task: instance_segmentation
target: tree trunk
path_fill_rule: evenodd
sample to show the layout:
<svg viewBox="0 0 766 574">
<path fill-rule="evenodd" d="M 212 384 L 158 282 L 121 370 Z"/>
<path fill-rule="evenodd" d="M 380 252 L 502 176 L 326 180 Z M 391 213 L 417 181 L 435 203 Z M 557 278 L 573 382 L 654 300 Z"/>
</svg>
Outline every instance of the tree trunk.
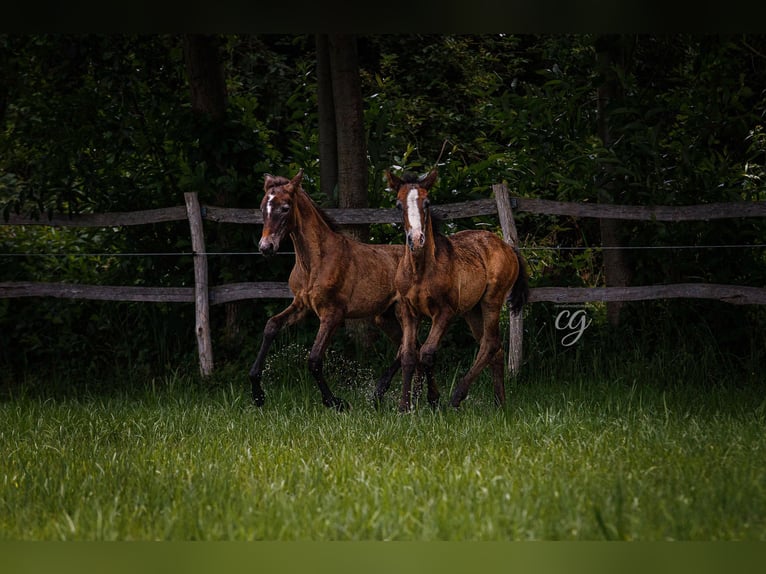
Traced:
<svg viewBox="0 0 766 574">
<path fill-rule="evenodd" d="M 317 41 L 319 91 L 320 135 L 320 160 L 322 164 L 322 188 L 331 197 L 337 181 L 338 207 L 343 208 L 353 208 L 368 207 L 368 184 L 367 151 L 356 36 L 344 34 L 331 34 L 326 37 L 320 36 Z M 368 320 L 346 320 L 345 329 L 357 352 L 370 348 L 376 335 Z M 369 225 L 356 225 L 345 228 L 344 232 L 356 239 L 365 242 L 369 240 Z M 329 71 L 329 82 L 326 75 Z"/>
<path fill-rule="evenodd" d="M 320 192 L 336 205 L 338 178 L 338 158 L 336 120 L 334 104 L 328 36 L 324 34 L 318 34 L 316 38 L 317 68 L 319 137 L 318 141 L 320 168 Z"/>
<path fill-rule="evenodd" d="M 597 62 L 598 68 L 602 76 L 602 82 L 598 89 L 598 133 L 605 147 L 609 148 L 612 144 L 612 137 L 607 116 L 607 109 L 611 101 L 618 96 L 618 86 L 612 66 L 622 63 L 622 50 L 618 36 L 602 36 L 596 40 Z M 613 249 L 622 245 L 621 221 L 613 219 L 599 219 L 602 246 L 606 248 L 603 253 L 605 280 L 606 286 L 622 287 L 628 285 L 630 280 L 630 272 L 623 249 Z M 605 200 L 613 204 L 617 192 L 611 172 L 611 164 L 606 164 L 605 169 L 606 182 L 601 191 L 599 201 Z M 619 322 L 623 302 L 607 302 L 607 317 L 610 323 L 616 326 Z"/>
<path fill-rule="evenodd" d="M 339 208 L 356 208 L 368 206 L 368 191 L 367 152 L 356 39 L 353 35 L 331 34 L 328 41 L 332 91 L 336 121 L 339 201 Z M 358 240 L 365 241 L 369 239 L 369 226 L 361 225 L 349 228 L 349 233 Z"/>
<path fill-rule="evenodd" d="M 225 115 L 227 96 L 223 69 L 218 52 L 219 40 L 216 36 L 197 34 L 185 34 L 184 39 L 184 57 L 190 88 L 192 109 L 196 113 L 202 114 L 217 122 L 222 121 Z"/>
<path fill-rule="evenodd" d="M 213 146 L 221 137 L 225 137 L 224 123 L 228 98 L 223 67 L 219 51 L 220 38 L 214 35 L 194 34 L 187 34 L 183 36 L 184 60 L 189 83 L 192 109 L 197 121 L 195 127 L 200 143 L 200 160 L 206 164 L 209 176 L 213 177 L 225 172 L 227 168 L 220 159 L 220 155 Z M 225 321 L 223 339 L 229 345 L 234 344 L 239 338 L 240 328 L 239 321 L 241 302 L 231 302 L 224 305 Z M 227 206 L 231 202 L 225 189 L 218 189 L 214 199 L 217 205 Z M 218 231 L 218 242 L 223 251 L 231 243 L 224 225 Z"/>
</svg>

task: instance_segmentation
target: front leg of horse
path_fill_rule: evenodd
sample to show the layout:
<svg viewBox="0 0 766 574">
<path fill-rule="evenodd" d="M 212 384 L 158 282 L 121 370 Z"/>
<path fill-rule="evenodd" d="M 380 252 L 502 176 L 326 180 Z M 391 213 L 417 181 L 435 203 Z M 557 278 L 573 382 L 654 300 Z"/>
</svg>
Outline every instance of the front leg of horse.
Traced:
<svg viewBox="0 0 766 574">
<path fill-rule="evenodd" d="M 430 406 L 434 409 L 438 408 L 440 395 L 436 381 L 433 373 L 435 360 L 435 352 L 426 353 L 424 354 L 421 350 L 419 369 L 419 375 L 425 376 L 427 384 L 427 399 Z"/>
<path fill-rule="evenodd" d="M 377 382 L 375 390 L 373 394 L 373 402 L 376 408 L 380 408 L 384 396 L 390 387 L 393 378 L 396 373 L 401 367 L 401 360 L 398 354 L 396 358 L 388 368 L 380 377 Z"/>
<path fill-rule="evenodd" d="M 338 313 L 320 318 L 320 327 L 313 346 L 309 355 L 308 364 L 308 368 L 315 380 L 322 396 L 322 401 L 325 406 L 329 408 L 333 408 L 338 411 L 344 411 L 350 408 L 349 403 L 333 394 L 326 381 L 323 372 L 323 360 L 326 349 L 333 334 L 341 322 L 343 318 L 342 314 Z"/>
<path fill-rule="evenodd" d="M 427 400 L 433 409 L 438 407 L 440 395 L 433 373 L 436 355 L 440 342 L 450 322 L 452 315 L 448 313 L 443 313 L 433 318 L 431 329 L 427 338 L 420 350 L 419 357 L 420 366 L 426 378 L 428 390 Z"/>
<path fill-rule="evenodd" d="M 312 357 L 310 354 L 308 365 L 309 369 L 317 384 L 322 396 L 322 402 L 326 407 L 334 409 L 341 412 L 349 410 L 350 406 L 348 402 L 334 395 L 330 389 L 324 377 L 323 370 L 323 357 Z"/>
<path fill-rule="evenodd" d="M 260 407 L 264 404 L 265 396 L 261 383 L 262 375 L 264 369 L 265 361 L 268 351 L 273 341 L 279 332 L 285 327 L 293 324 L 303 319 L 306 315 L 306 311 L 297 299 L 284 310 L 268 320 L 264 329 L 262 343 L 258 355 L 249 372 L 249 378 L 251 386 L 252 399 L 255 405 Z"/>
<path fill-rule="evenodd" d="M 410 352 L 403 355 L 401 364 L 402 374 L 402 393 L 398 407 L 400 412 L 405 413 L 411 411 L 412 387 L 412 382 L 413 376 L 417 368 L 417 357 L 415 352 Z"/>
<path fill-rule="evenodd" d="M 417 313 L 412 309 L 408 307 L 402 309 L 401 315 L 403 336 L 400 350 L 402 375 L 402 393 L 399 404 L 399 412 L 409 412 L 411 409 L 412 391 L 412 382 L 413 376 L 418 368 L 417 335 L 419 320 Z"/>
<path fill-rule="evenodd" d="M 388 337 L 397 349 L 397 354 L 394 360 L 385 372 L 378 379 L 375 390 L 373 394 L 373 403 L 376 408 L 380 407 L 384 396 L 390 387 L 392 380 L 396 373 L 401 367 L 401 349 L 402 332 L 401 325 L 396 317 L 397 307 L 393 306 L 382 315 L 376 316 L 374 322 Z"/>
<path fill-rule="evenodd" d="M 249 378 L 251 385 L 251 391 L 253 403 L 259 407 L 263 406 L 265 399 L 265 394 L 261 383 L 265 360 L 269 349 L 280 328 L 277 322 L 272 319 L 268 321 L 264 332 L 261 346 L 258 355 L 249 372 Z"/>
</svg>

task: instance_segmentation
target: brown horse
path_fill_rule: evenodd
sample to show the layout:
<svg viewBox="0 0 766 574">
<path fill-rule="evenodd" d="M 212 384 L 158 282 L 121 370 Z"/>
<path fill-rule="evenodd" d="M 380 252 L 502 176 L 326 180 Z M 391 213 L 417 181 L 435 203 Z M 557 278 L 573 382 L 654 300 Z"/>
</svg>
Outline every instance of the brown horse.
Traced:
<svg viewBox="0 0 766 574">
<path fill-rule="evenodd" d="M 399 295 L 403 336 L 401 354 L 403 389 L 399 407 L 403 412 L 409 410 L 412 376 L 417 367 L 423 368 L 428 386 L 428 400 L 434 406 L 438 401 L 439 393 L 433 378 L 434 359 L 440 341 L 451 319 L 456 316 L 463 316 L 480 346 L 474 364 L 458 383 L 449 402 L 455 408 L 465 399 L 471 385 L 486 365 L 491 364 L 495 401 L 500 407 L 505 401 L 504 374 L 504 358 L 499 329 L 499 318 L 504 302 L 509 301 L 512 313 L 519 314 L 528 297 L 528 278 L 520 253 L 493 233 L 481 230 L 465 230 L 447 237 L 435 232 L 429 205 L 428 191 L 435 181 L 438 173 L 435 169 L 421 179 L 411 176 L 401 179 L 387 172 L 388 186 L 396 193 L 397 207 L 401 210 L 407 248 L 398 266 L 395 283 Z M 432 320 L 431 330 L 418 355 L 416 339 L 419 321 L 424 316 Z"/>
<path fill-rule="evenodd" d="M 319 318 L 320 326 L 308 358 L 308 366 L 319 387 L 324 405 L 341 411 L 348 407 L 348 403 L 332 394 L 323 375 L 323 358 L 331 337 L 346 318 L 372 318 L 399 348 L 401 329 L 396 319 L 394 277 L 404 248 L 400 245 L 377 245 L 360 243 L 338 232 L 301 186 L 303 169 L 291 179 L 266 174 L 262 201 L 263 229 L 258 249 L 266 256 L 276 254 L 285 236 L 290 235 L 296 254 L 295 263 L 289 278 L 289 285 L 294 295 L 292 303 L 283 311 L 269 319 L 265 327 L 261 348 L 249 373 L 254 403 L 260 406 L 265 401 L 261 381 L 266 354 L 271 344 L 281 329 L 301 321 L 312 312 Z M 399 355 L 382 376 L 378 385 L 387 385 L 400 366 Z"/>
</svg>

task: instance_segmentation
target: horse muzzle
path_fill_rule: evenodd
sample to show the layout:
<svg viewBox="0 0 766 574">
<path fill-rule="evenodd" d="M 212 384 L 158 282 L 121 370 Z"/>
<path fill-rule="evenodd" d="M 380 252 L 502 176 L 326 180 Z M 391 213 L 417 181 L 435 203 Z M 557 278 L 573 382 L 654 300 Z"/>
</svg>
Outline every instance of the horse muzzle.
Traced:
<svg viewBox="0 0 766 574">
<path fill-rule="evenodd" d="M 262 237 L 259 243 L 259 250 L 262 255 L 269 257 L 274 255 L 278 252 L 279 246 L 279 242 L 274 240 L 270 237 Z"/>
<path fill-rule="evenodd" d="M 408 233 L 406 237 L 407 246 L 409 247 L 410 251 L 415 251 L 423 248 L 425 244 L 425 235 L 421 232 L 419 233 Z"/>
</svg>

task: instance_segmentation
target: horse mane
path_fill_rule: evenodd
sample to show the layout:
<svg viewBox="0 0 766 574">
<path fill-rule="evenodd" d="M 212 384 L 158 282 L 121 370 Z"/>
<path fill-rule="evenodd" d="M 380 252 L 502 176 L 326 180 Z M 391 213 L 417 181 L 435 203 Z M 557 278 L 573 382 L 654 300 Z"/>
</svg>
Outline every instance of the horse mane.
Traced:
<svg viewBox="0 0 766 574">
<path fill-rule="evenodd" d="M 332 217 L 327 214 L 325 210 L 321 208 L 301 186 L 299 186 L 301 191 L 305 196 L 323 221 L 332 231 L 340 233 L 341 231 L 340 227 L 336 221 Z"/>
<path fill-rule="evenodd" d="M 331 217 L 320 207 L 316 203 L 307 192 L 303 189 L 302 185 L 298 184 L 299 191 L 304 195 L 323 221 L 333 232 L 340 232 L 340 228 L 336 221 Z M 271 175 L 265 190 L 267 193 L 270 189 L 281 187 L 290 183 L 291 179 L 281 176 L 277 176 Z"/>
<path fill-rule="evenodd" d="M 322 219 L 328 226 L 332 231 L 340 233 L 341 229 L 338 223 L 330 216 L 309 197 L 311 199 L 312 203 Z"/>
</svg>

